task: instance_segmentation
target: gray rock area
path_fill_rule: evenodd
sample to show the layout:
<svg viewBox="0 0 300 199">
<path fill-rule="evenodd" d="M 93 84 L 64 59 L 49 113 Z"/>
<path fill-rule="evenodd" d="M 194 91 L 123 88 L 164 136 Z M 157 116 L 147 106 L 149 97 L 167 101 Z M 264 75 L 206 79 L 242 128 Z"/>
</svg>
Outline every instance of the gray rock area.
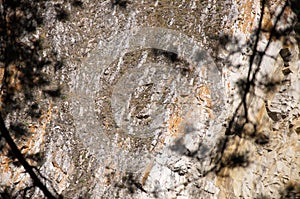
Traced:
<svg viewBox="0 0 300 199">
<path fill-rule="evenodd" d="M 18 148 L 41 181 L 55 198 L 175 198 L 179 199 L 200 198 L 300 198 L 300 100 L 299 21 L 300 6 L 297 1 L 261 0 L 202 1 L 194 0 L 171 1 L 167 0 L 100 0 L 72 0 L 68 1 L 56 0 L 32 2 L 23 0 L 18 3 L 0 2 L 0 13 L 2 18 L 0 44 L 1 109 L 5 124 Z M 0 148 L 0 198 L 45 198 L 44 192 L 34 184 L 28 172 L 14 155 L 5 139 L 1 137 Z"/>
</svg>

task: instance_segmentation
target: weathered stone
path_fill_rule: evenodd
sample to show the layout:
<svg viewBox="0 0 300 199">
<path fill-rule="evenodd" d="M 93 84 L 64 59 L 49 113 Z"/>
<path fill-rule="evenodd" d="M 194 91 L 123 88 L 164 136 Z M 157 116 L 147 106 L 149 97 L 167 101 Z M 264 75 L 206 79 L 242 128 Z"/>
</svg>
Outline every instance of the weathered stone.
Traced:
<svg viewBox="0 0 300 199">
<path fill-rule="evenodd" d="M 283 74 L 286 75 L 290 74 L 292 72 L 289 67 L 286 67 L 282 69 Z"/>
<path fill-rule="evenodd" d="M 47 69 L 55 81 L 65 85 L 64 97 L 52 101 L 39 95 L 41 101 L 45 101 L 47 105 L 37 121 L 29 120 L 27 127 L 31 133 L 26 142 L 19 142 L 23 154 L 45 153 L 43 162 L 31 161 L 30 164 L 38 166 L 42 174 L 50 180 L 46 182 L 51 191 L 55 190 L 66 198 L 249 198 L 295 196 L 299 193 L 299 156 L 300 72 L 299 52 L 297 41 L 291 28 L 294 24 L 295 16 L 288 6 L 277 24 L 275 36 L 269 40 L 277 15 L 281 12 L 284 2 L 272 0 L 266 2 L 262 23 L 262 30 L 257 48 L 253 49 L 255 34 L 261 13 L 261 0 L 245 1 L 150 1 L 76 1 L 72 2 L 57 1 L 48 3 L 44 26 L 36 31 L 37 37 L 43 37 L 48 47 L 43 50 L 44 55 L 53 49 L 66 61 L 60 69 L 58 63 L 54 69 Z M 17 167 L 7 156 L 7 147 L 0 156 L 0 191 L 4 191 L 4 187 L 13 187 L 16 192 L 30 185 L 30 178 L 21 167 Z M 258 68 L 258 57 L 254 58 L 253 71 L 257 69 L 256 77 L 247 96 L 248 118 L 244 119 L 241 110 L 237 110 L 246 87 L 251 56 L 255 50 L 261 51 L 264 56 Z M 69 20 L 59 21 L 56 17 L 58 3 L 70 13 Z M 234 121 L 234 134 L 224 136 L 230 120 L 236 114 L 241 116 Z M 10 82 L 20 89 L 19 72 L 11 72 Z M 9 114 L 7 121 L 17 121 L 10 118 L 18 118 L 18 112 Z M 42 197 L 41 191 L 34 191 L 33 199 Z M 54 89 L 54 84 L 42 89 L 49 91 Z M 18 67 L 10 67 L 15 71 Z"/>
<path fill-rule="evenodd" d="M 291 61 L 292 57 L 290 56 L 292 55 L 289 49 L 288 48 L 284 48 L 280 50 L 280 54 L 284 61 L 284 62 L 288 62 Z"/>
</svg>

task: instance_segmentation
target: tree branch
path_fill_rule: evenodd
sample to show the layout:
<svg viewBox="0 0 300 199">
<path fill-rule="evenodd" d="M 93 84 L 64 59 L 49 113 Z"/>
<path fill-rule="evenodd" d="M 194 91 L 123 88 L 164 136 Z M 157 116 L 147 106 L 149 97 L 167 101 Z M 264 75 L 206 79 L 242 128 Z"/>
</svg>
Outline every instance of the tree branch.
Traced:
<svg viewBox="0 0 300 199">
<path fill-rule="evenodd" d="M 55 197 L 41 181 L 40 179 L 34 171 L 33 168 L 26 160 L 10 135 L 9 131 L 8 130 L 5 125 L 5 124 L 1 114 L 0 117 L 0 127 L 1 135 L 2 135 L 9 146 L 12 152 L 30 176 L 33 181 L 33 184 L 39 188 L 41 189 L 41 190 L 47 198 L 51 199 L 55 199 L 58 197 Z"/>
</svg>

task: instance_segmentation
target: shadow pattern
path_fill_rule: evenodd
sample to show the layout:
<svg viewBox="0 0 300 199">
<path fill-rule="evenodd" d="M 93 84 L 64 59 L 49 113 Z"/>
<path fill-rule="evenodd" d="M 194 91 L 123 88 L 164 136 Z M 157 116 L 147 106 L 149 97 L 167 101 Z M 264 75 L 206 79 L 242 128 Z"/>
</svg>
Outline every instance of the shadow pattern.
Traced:
<svg viewBox="0 0 300 199">
<path fill-rule="evenodd" d="M 246 168 L 252 163 L 250 160 L 250 151 L 246 151 L 238 150 L 242 147 L 241 143 L 234 141 L 243 138 L 252 140 L 258 145 L 267 145 L 270 141 L 268 134 L 258 131 L 257 124 L 253 123 L 249 118 L 249 109 L 252 98 L 255 94 L 254 92 L 257 87 L 268 93 L 274 91 L 277 86 L 282 85 L 283 81 L 278 81 L 266 76 L 263 82 L 259 81 L 257 77 L 261 69 L 263 58 L 268 56 L 267 51 L 272 41 L 289 35 L 294 30 L 299 44 L 299 22 L 295 19 L 283 29 L 278 26 L 279 22 L 284 17 L 284 13 L 288 7 L 292 9 L 299 20 L 300 6 L 299 1 L 285 1 L 271 28 L 266 30 L 263 26 L 263 21 L 265 8 L 267 5 L 267 0 L 261 0 L 261 15 L 259 21 L 258 27 L 251 36 L 251 38 L 245 45 L 240 46 L 238 38 L 233 38 L 228 35 L 222 35 L 219 39 L 219 45 L 216 49 L 217 52 L 222 49 L 227 45 L 234 46 L 234 50 L 230 51 L 228 57 L 223 59 L 215 58 L 217 62 L 232 66 L 237 69 L 241 67 L 240 65 L 234 65 L 228 58 L 236 53 L 241 53 L 249 57 L 247 77 L 239 79 L 236 84 L 238 89 L 238 93 L 240 98 L 238 105 L 233 114 L 224 125 L 226 128 L 225 135 L 218 140 L 216 146 L 216 150 L 212 152 L 210 159 L 212 160 L 210 169 L 203 172 L 201 178 L 212 173 L 222 177 L 226 177 L 226 170 L 236 168 Z M 174 151 L 197 160 L 201 163 L 202 159 L 198 156 L 206 146 L 202 143 L 198 146 L 198 150 L 191 152 L 183 144 L 180 137 L 175 144 L 169 148 Z M 293 184 L 285 186 L 280 192 L 282 198 L 299 198 L 300 191 L 298 185 Z M 258 50 L 258 45 L 263 34 L 269 34 L 267 45 L 263 51 Z M 286 49 L 281 49 L 280 54 L 285 64 L 289 62 L 292 54 Z M 251 133 L 245 130 L 249 124 L 254 127 Z M 283 74 L 288 74 L 292 71 L 283 70 Z M 270 112 L 267 111 L 271 118 Z M 236 147 L 232 150 L 232 146 Z M 266 197 L 262 195 L 261 198 Z M 275 57 L 269 57 L 275 59 Z"/>
<path fill-rule="evenodd" d="M 53 83 L 51 75 L 46 71 L 53 67 L 55 71 L 63 67 L 63 63 L 57 56 L 54 48 L 48 54 L 43 54 L 44 47 L 43 45 L 44 39 L 36 34 L 37 30 L 43 26 L 44 18 L 44 14 L 47 8 L 45 0 L 32 1 L 28 0 L 2 0 L 0 3 L 0 74 L 1 78 L 0 87 L 1 92 L 0 139 L 0 148 L 1 152 L 11 159 L 14 165 L 18 167 L 22 166 L 29 175 L 32 181 L 31 185 L 29 185 L 22 190 L 17 190 L 13 187 L 0 187 L 0 194 L 1 198 L 31 198 L 37 187 L 41 190 L 46 198 L 62 198 L 52 187 L 48 187 L 47 184 L 51 185 L 51 181 L 42 175 L 37 167 L 28 163 L 31 161 L 37 162 L 38 165 L 43 163 L 43 152 L 34 154 L 25 154 L 21 152 L 24 146 L 23 143 L 31 136 L 24 118 L 29 118 L 33 121 L 38 120 L 41 116 L 44 108 L 37 94 L 42 90 L 43 94 L 41 98 L 45 99 L 47 98 L 58 97 L 62 94 L 59 85 L 48 87 Z M 67 13 L 58 6 L 56 10 L 57 14 L 57 20 L 67 20 Z M 80 6 L 80 1 L 74 1 L 75 4 Z M 12 113 L 17 115 L 12 117 Z"/>
</svg>

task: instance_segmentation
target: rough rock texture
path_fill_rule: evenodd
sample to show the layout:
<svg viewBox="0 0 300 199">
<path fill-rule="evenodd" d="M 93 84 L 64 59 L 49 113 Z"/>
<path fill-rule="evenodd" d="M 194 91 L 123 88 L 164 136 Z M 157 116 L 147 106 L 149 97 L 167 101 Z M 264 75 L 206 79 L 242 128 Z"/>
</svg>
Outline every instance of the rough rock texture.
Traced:
<svg viewBox="0 0 300 199">
<path fill-rule="evenodd" d="M 262 15 L 260 0 L 204 1 L 146 1 L 92 1 L 46 1 L 42 15 L 44 22 L 34 33 L 34 38 L 43 40 L 41 52 L 42 57 L 53 53 L 59 62 L 53 67 L 47 66 L 44 70 L 52 84 L 35 88 L 32 92 L 39 104 L 40 114 L 35 118 L 27 116 L 26 108 L 13 112 L 7 111 L 6 123 L 11 130 L 14 123 L 21 122 L 28 132 L 22 139 L 14 137 L 24 155 L 42 154 L 40 159 L 27 161 L 39 169 L 40 173 L 48 179 L 44 181 L 52 192 L 69 198 L 300 198 L 300 139 L 300 72 L 299 49 L 296 16 L 289 5 L 285 7 L 284 1 L 267 0 Z M 6 145 L 0 153 L 0 191 L 22 198 L 20 191 L 32 185 L 29 176 L 9 155 Z M 12 71 L 9 85 L 19 86 L 21 77 Z M 44 95 L 42 91 L 50 91 L 60 88 L 59 97 Z M 36 198 L 43 197 L 40 190 L 34 189 L 29 197 Z M 243 118 L 243 108 L 238 108 L 241 102 L 246 101 L 247 118 Z M 260 40 L 255 44 L 257 28 L 260 28 Z M 248 83 L 252 85 L 249 93 L 243 98 Z M 250 56 L 258 50 L 262 58 Z M 255 76 L 253 82 L 246 82 Z M 17 70 L 12 65 L 10 71 Z"/>
</svg>

